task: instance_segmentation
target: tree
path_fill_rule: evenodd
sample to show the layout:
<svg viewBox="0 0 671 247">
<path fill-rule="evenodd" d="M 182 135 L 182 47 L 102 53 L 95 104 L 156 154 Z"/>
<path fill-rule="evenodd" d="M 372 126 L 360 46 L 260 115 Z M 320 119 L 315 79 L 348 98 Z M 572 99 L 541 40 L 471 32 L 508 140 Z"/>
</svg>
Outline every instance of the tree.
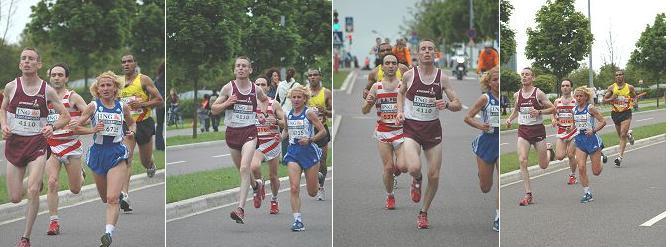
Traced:
<svg viewBox="0 0 671 247">
<path fill-rule="evenodd" d="M 557 78 L 563 78 L 571 72 L 579 67 L 579 62 L 587 56 L 594 39 L 592 34 L 589 29 L 589 20 L 582 14 L 576 11 L 574 5 L 574 0 L 557 0 L 550 1 L 539 10 L 536 15 L 535 21 L 537 25 L 536 29 L 527 28 L 528 40 L 525 50 L 526 57 L 534 60 L 533 65 L 539 67 L 547 69 Z M 558 93 L 559 91 L 559 82 L 555 80 L 554 84 Z"/>
<path fill-rule="evenodd" d="M 164 1 L 149 1 L 145 0 L 137 9 L 131 22 L 131 36 L 127 43 L 135 57 L 141 67 L 145 68 L 145 73 L 153 77 L 149 72 L 153 73 L 164 58 L 165 45 L 164 14 Z"/>
<path fill-rule="evenodd" d="M 510 15 L 514 9 L 510 2 L 506 0 L 501 0 L 500 8 L 501 10 L 500 17 L 501 15 L 500 26 L 501 34 L 500 38 L 501 40 L 500 45 L 501 51 L 500 55 L 502 63 L 508 63 L 512 57 L 516 50 L 515 33 L 509 26 Z"/>
<path fill-rule="evenodd" d="M 586 66 L 581 66 L 581 67 L 573 71 L 568 75 L 568 79 L 570 79 L 571 80 L 573 84 L 573 88 L 577 88 L 579 86 L 588 85 L 589 81 L 589 68 Z M 595 82 L 595 86 L 597 85 Z"/>
<path fill-rule="evenodd" d="M 197 0 L 168 0 L 167 5 L 167 13 L 171 16 L 167 16 L 167 45 L 168 70 L 175 67 L 184 67 L 184 73 L 180 79 L 193 83 L 194 97 L 198 88 L 198 84 L 202 71 L 213 65 L 217 65 L 231 58 L 240 55 L 242 43 L 242 24 L 247 22 L 250 1 L 244 0 L 219 1 L 215 0 L 201 1 Z M 197 135 L 197 125 L 193 124 L 193 138 Z M 197 116 L 194 112 L 193 120 L 197 123 Z M 193 107 L 197 107 L 195 99 Z M 228 70 L 232 71 L 231 65 Z"/>
<path fill-rule="evenodd" d="M 659 81 L 664 79 L 666 67 L 665 50 L 666 46 L 665 31 L 666 26 L 665 21 L 665 14 L 657 14 L 653 26 L 647 25 L 636 44 L 636 48 L 632 53 L 628 64 L 641 68 L 651 74 L 655 81 Z"/>
<path fill-rule="evenodd" d="M 609 63 L 602 65 L 599 70 L 599 74 L 594 78 L 594 86 L 600 88 L 606 88 L 614 82 L 615 75 L 615 71 L 619 70 L 621 69 L 617 66 L 613 64 L 607 64 Z M 625 76 L 625 80 L 627 78 L 626 74 Z"/>
<path fill-rule="evenodd" d="M 554 87 L 555 83 L 555 82 L 559 80 L 553 75 L 549 74 L 539 74 L 534 77 L 534 83 L 533 85 L 541 90 L 547 94 L 547 93 L 551 93 L 552 88 Z"/>
<path fill-rule="evenodd" d="M 295 59 L 294 67 L 299 71 L 306 71 L 310 67 L 321 68 L 324 80 L 331 77 L 332 60 L 331 49 L 332 36 L 331 27 L 331 1 L 317 0 L 311 0 L 309 5 L 305 4 L 300 4 L 291 7 L 296 13 L 292 14 L 298 28 L 297 33 L 303 40 L 302 44 L 298 47 L 300 56 Z"/>
<path fill-rule="evenodd" d="M 32 7 L 31 20 L 25 29 L 31 43 L 42 44 L 50 43 L 54 44 L 56 49 L 62 52 L 70 54 L 76 59 L 76 63 L 84 68 L 85 79 L 89 77 L 88 71 L 95 64 L 103 63 L 109 64 L 119 59 L 111 60 L 111 54 L 120 49 L 128 36 L 129 17 L 135 10 L 137 3 L 132 0 L 106 1 L 58 1 L 54 3 L 53 1 L 42 0 Z"/>
<path fill-rule="evenodd" d="M 519 90 L 521 78 L 516 72 L 509 68 L 504 66 L 501 67 L 500 84 L 500 90 L 504 92 L 514 92 L 518 90 Z"/>
</svg>

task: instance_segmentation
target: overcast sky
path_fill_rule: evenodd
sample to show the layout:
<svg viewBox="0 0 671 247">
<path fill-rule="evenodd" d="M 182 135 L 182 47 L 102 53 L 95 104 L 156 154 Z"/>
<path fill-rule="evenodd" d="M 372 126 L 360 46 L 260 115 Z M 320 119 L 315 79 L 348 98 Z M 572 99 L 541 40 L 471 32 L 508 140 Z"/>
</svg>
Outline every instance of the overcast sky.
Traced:
<svg viewBox="0 0 671 247">
<path fill-rule="evenodd" d="M 609 61 L 609 54 L 606 42 L 609 40 L 609 31 L 612 32 L 613 45 L 615 50 L 614 61 L 617 66 L 624 67 L 629 59 L 641 32 L 645 30 L 646 24 L 653 25 L 656 14 L 664 12 L 664 8 L 659 6 L 662 1 L 652 0 L 612 0 L 606 1 L 592 0 L 591 6 L 592 33 L 594 34 L 593 51 L 593 69 L 598 70 L 605 61 Z M 515 39 L 517 43 L 517 71 L 531 65 L 532 61 L 523 56 L 527 40 L 526 28 L 536 26 L 534 19 L 537 12 L 547 1 L 509 0 L 514 8 L 511 18 L 510 23 L 516 34 Z M 576 10 L 587 16 L 588 0 L 575 0 Z M 587 57 L 583 62 L 588 64 Z"/>
<path fill-rule="evenodd" d="M 29 18 L 31 11 L 30 6 L 32 6 L 39 2 L 39 0 L 15 0 L 16 11 L 11 21 L 10 22 L 10 26 L 7 34 L 6 39 L 10 44 L 15 44 L 19 42 L 20 37 L 21 33 L 30 19 Z M 7 22 L 7 18 L 6 18 L 9 5 L 8 1 L 1 1 L 1 6 L 0 10 L 2 11 L 0 14 L 1 17 L 0 24 L 1 29 L 3 32 Z"/>
</svg>

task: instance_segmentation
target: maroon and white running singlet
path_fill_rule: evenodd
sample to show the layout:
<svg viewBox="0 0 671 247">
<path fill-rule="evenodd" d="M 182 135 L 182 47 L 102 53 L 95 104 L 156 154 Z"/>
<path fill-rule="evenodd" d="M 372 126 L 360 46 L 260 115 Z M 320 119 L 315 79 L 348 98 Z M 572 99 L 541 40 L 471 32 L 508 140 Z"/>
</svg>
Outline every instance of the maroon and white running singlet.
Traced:
<svg viewBox="0 0 671 247">
<path fill-rule="evenodd" d="M 267 110 L 266 112 L 268 116 L 264 124 L 260 124 L 257 119 L 256 125 L 258 142 L 258 146 L 257 151 L 264 153 L 264 161 L 272 160 L 277 157 L 281 154 L 281 148 L 279 128 L 275 114 L 273 106 L 277 102 L 271 98 L 268 103 Z M 261 110 L 257 108 L 256 114 L 262 114 Z"/>
<path fill-rule="evenodd" d="M 46 82 L 42 81 L 39 91 L 34 95 L 30 95 L 26 94 L 20 77 L 16 79 L 16 90 L 7 107 L 7 121 L 12 135 L 6 140 L 5 149 L 5 156 L 10 163 L 16 166 L 25 166 L 30 162 L 43 155 L 47 154 L 48 145 L 46 139 L 41 133 L 42 128 L 47 124 L 47 119 L 48 113 L 46 95 Z"/>
<path fill-rule="evenodd" d="M 517 105 L 519 110 L 518 121 L 519 125 L 518 130 L 518 137 L 521 137 L 526 140 L 531 144 L 542 141 L 546 138 L 545 128 L 543 124 L 543 118 L 540 114 L 535 117 L 531 116 L 530 112 L 532 109 L 541 110 L 542 106 L 537 97 L 538 88 L 534 87 L 534 88 L 530 96 L 524 97 L 522 89 L 518 90 Z"/>
<path fill-rule="evenodd" d="M 438 110 L 436 106 L 436 100 L 442 99 L 442 85 L 440 81 L 442 72 L 438 68 L 434 78 L 427 83 L 421 77 L 417 66 L 413 70 L 413 79 L 407 90 L 405 97 L 404 108 L 405 120 L 403 126 L 405 136 L 414 140 L 420 144 L 423 149 L 428 149 L 437 145 L 442 141 L 442 130 L 438 116 Z"/>
<path fill-rule="evenodd" d="M 257 102 L 255 86 L 252 84 L 249 92 L 245 93 L 240 92 L 234 80 L 230 82 L 232 89 L 231 95 L 237 95 L 237 100 L 233 106 L 225 110 L 224 124 L 227 126 L 226 131 L 226 142 L 231 149 L 241 150 L 244 144 L 257 138 L 257 131 L 256 124 L 257 120 L 256 115 Z"/>
<path fill-rule="evenodd" d="M 77 135 L 73 134 L 72 130 L 65 128 L 53 131 L 53 136 L 47 140 L 49 146 L 53 154 L 60 158 L 64 158 L 67 156 L 81 156 L 82 152 L 81 148 L 82 144 Z M 67 89 L 61 101 L 69 113 L 71 120 L 78 120 L 81 115 L 81 109 L 76 109 L 76 106 L 70 106 L 70 98 L 73 92 Z M 51 124 L 55 123 L 59 118 L 59 114 L 53 109 L 53 104 L 48 104 L 49 114 L 46 122 Z"/>
<path fill-rule="evenodd" d="M 556 117 L 558 121 L 557 126 L 557 137 L 564 141 L 569 141 L 575 136 L 577 132 L 575 128 L 571 129 L 574 123 L 573 114 L 573 109 L 575 108 L 576 102 L 574 98 L 567 100 L 560 98 L 557 104 L 556 109 Z"/>
<path fill-rule="evenodd" d="M 374 137 L 380 141 L 380 142 L 389 143 L 396 149 L 404 141 L 403 126 L 396 124 L 397 106 L 397 97 L 400 87 L 400 83 L 392 90 L 385 90 L 382 82 L 377 82 L 372 85 L 371 90 L 374 90 L 376 97 L 375 105 L 377 110 L 377 116 L 378 118 Z"/>
</svg>

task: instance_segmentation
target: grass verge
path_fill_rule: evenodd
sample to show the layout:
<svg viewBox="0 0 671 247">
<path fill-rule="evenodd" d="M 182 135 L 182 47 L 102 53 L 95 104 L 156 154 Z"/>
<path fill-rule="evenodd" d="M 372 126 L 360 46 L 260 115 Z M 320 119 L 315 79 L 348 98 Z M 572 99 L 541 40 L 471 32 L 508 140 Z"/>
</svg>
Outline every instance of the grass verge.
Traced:
<svg viewBox="0 0 671 247">
<path fill-rule="evenodd" d="M 238 169 L 234 167 L 229 167 L 220 169 L 205 171 L 182 175 L 170 176 L 166 178 L 166 202 L 170 203 L 208 194 L 235 188 L 240 186 L 240 178 Z M 287 176 L 287 167 L 280 162 L 278 173 L 279 178 Z M 264 162 L 261 167 L 262 171 L 262 175 L 266 180 L 269 174 L 268 165 Z M 330 167 L 332 163 L 332 153 L 329 147 L 329 154 L 327 158 L 327 163 Z M 270 186 L 266 186 L 266 191 L 270 191 Z"/>
<path fill-rule="evenodd" d="M 340 89 L 344 82 L 347 76 L 350 72 L 349 70 L 342 70 L 333 74 L 333 89 Z"/>
<path fill-rule="evenodd" d="M 168 137 L 166 140 L 166 145 L 169 146 L 179 145 L 210 141 L 223 140 L 225 139 L 225 131 L 220 131 L 218 132 L 211 132 L 199 133 L 195 139 L 190 135 L 184 135 Z"/>
<path fill-rule="evenodd" d="M 638 127 L 633 129 L 634 135 L 636 139 L 642 139 L 653 136 L 665 133 L 665 123 L 659 123 L 655 124 Z M 500 156 L 500 169 L 502 174 L 519 169 L 519 163 L 518 159 L 517 152 L 510 152 Z M 614 132 L 603 135 L 600 135 L 606 147 L 618 145 L 619 141 L 619 138 L 615 132 Z M 529 158 L 530 166 L 536 165 L 538 161 L 538 157 L 536 152 L 532 147 L 529 152 Z"/>
<path fill-rule="evenodd" d="M 0 204 L 8 203 L 9 201 L 7 188 L 6 183 L 6 176 L 0 176 Z M 156 150 L 153 154 L 154 156 L 154 161 L 157 169 L 165 169 L 165 152 Z M 145 168 L 141 164 L 139 160 L 139 155 L 136 153 L 133 158 L 132 167 L 132 174 L 136 174 L 145 173 Z M 66 171 L 63 166 L 59 174 L 59 178 L 60 190 L 69 190 L 68 179 Z M 93 180 L 93 172 L 84 163 L 83 166 L 86 173 L 86 178 L 84 184 L 86 185 L 94 183 Z M 44 188 L 41 194 L 43 195 L 47 193 L 48 176 L 47 176 L 45 171 L 43 180 L 44 184 Z"/>
</svg>

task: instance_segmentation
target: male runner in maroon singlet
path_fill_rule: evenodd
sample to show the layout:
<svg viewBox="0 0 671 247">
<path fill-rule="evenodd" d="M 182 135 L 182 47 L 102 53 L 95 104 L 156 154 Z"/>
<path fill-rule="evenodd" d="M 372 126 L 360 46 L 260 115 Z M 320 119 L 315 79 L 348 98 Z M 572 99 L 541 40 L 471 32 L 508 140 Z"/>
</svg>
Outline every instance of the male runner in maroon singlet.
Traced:
<svg viewBox="0 0 671 247">
<path fill-rule="evenodd" d="M 19 203 L 23 197 L 23 180 L 27 167 L 29 171 L 28 177 L 26 223 L 23 234 L 17 245 L 21 247 L 31 246 L 29 238 L 39 209 L 39 200 L 48 149 L 47 139 L 53 135 L 54 129 L 59 129 L 65 126 L 70 120 L 70 116 L 54 89 L 38 76 L 37 72 L 42 66 L 40 57 L 36 50 L 27 47 L 21 52 L 19 65 L 22 75 L 7 84 L 4 90 L 4 96 L 0 110 L 0 123 L 2 127 L 3 137 L 6 141 L 5 146 L 5 155 L 8 162 L 6 169 L 6 178 L 9 195 L 11 203 Z M 52 104 L 54 109 L 59 113 L 59 119 L 52 124 L 47 124 L 48 109 L 47 103 Z"/>
<path fill-rule="evenodd" d="M 428 181 L 423 204 L 417 219 L 417 228 L 424 229 L 429 227 L 427 212 L 438 188 L 440 170 L 442 162 L 442 131 L 438 113 L 438 110 L 447 109 L 454 112 L 461 110 L 462 106 L 446 75 L 434 66 L 435 46 L 434 41 L 426 40 L 419 43 L 419 57 L 420 65 L 404 73 L 397 99 L 397 120 L 403 124 L 405 139 L 403 150 L 407 165 L 409 174 L 414 178 L 411 190 L 411 197 L 414 202 L 419 202 L 421 198 L 421 188 L 422 178 L 420 158 L 420 153 L 423 148 L 429 168 L 427 175 Z M 448 100 L 443 99 L 443 92 L 447 95 Z"/>
<path fill-rule="evenodd" d="M 267 113 L 268 98 L 262 89 L 251 82 L 249 76 L 252 72 L 251 61 L 248 57 L 240 56 L 235 59 L 234 70 L 236 79 L 223 86 L 217 100 L 212 104 L 211 109 L 213 115 L 217 115 L 226 110 L 224 121 L 226 128 L 226 142 L 231 152 L 231 157 L 240 173 L 240 190 L 238 207 L 230 213 L 230 217 L 237 223 L 244 224 L 244 207 L 247 197 L 248 190 L 250 185 L 256 190 L 262 186 L 258 180 L 251 183 L 251 162 L 257 147 L 257 117 L 260 124 L 264 124 Z M 261 114 L 257 115 L 256 108 L 261 109 Z M 261 105 L 257 107 L 257 99 L 258 99 Z"/>
<path fill-rule="evenodd" d="M 546 137 L 545 127 L 543 123 L 543 114 L 547 115 L 555 113 L 555 107 L 548 99 L 544 92 L 538 88 L 533 86 L 534 74 L 530 68 L 524 68 L 521 73 L 521 80 L 522 88 L 514 94 L 516 103 L 512 113 L 506 121 L 507 126 L 510 127 L 514 118 L 518 117 L 518 139 L 517 143 L 518 157 L 520 164 L 520 173 L 523 179 L 525 195 L 520 201 L 519 206 L 526 206 L 534 202 L 531 191 L 530 180 L 528 170 L 528 154 L 530 146 L 533 145 L 538 155 L 539 168 L 543 169 L 547 168 L 551 159 L 545 151 L 550 149 L 549 144 L 544 141 Z"/>
</svg>

